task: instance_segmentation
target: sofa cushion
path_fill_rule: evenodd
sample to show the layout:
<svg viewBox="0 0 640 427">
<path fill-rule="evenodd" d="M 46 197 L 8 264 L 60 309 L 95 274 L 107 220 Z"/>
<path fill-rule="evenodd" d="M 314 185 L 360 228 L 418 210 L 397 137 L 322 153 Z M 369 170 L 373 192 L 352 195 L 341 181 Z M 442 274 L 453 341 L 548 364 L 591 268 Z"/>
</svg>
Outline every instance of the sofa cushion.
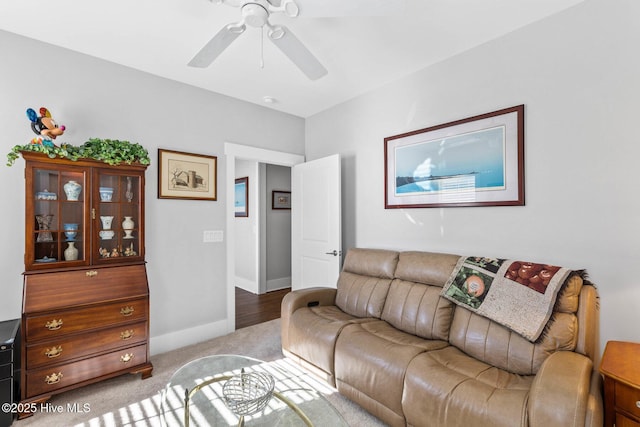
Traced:
<svg viewBox="0 0 640 427">
<path fill-rule="evenodd" d="M 402 280 L 394 280 L 391 284 L 381 318 L 399 330 L 428 339 L 448 340 L 450 326 L 452 321 L 454 304 L 444 298 L 440 297 L 440 287 Z"/>
<path fill-rule="evenodd" d="M 365 249 L 352 249 L 347 253 L 342 271 L 339 277 L 337 285 L 336 305 L 345 312 L 353 316 L 380 318 L 389 287 L 395 270 L 398 258 L 398 253 L 393 251 Z"/>
<path fill-rule="evenodd" d="M 408 251 L 400 253 L 397 267 L 395 273 L 395 278 L 435 286 L 442 288 L 447 281 L 458 261 L 460 257 L 457 255 L 438 253 Z"/>
<path fill-rule="evenodd" d="M 547 357 L 557 351 L 564 350 L 573 351 L 576 347 L 578 336 L 577 303 L 582 286 L 582 277 L 575 275 L 570 277 L 560 292 L 553 314 L 540 338 L 533 344 L 526 339 L 496 322 L 480 316 L 460 306 L 455 309 L 449 337 L 449 342 L 464 352 L 482 361 L 516 374 L 529 375 L 535 374 Z"/>
<path fill-rule="evenodd" d="M 551 316 L 558 294 L 570 275 L 583 275 L 585 271 L 576 271 L 563 267 L 509 259 L 468 256 L 464 256 L 459 259 L 456 267 L 442 290 L 442 296 L 480 315 L 493 320 L 520 334 L 532 342 L 536 341 L 542 333 Z"/>
<path fill-rule="evenodd" d="M 425 425 L 425 419 L 428 425 L 436 427 L 464 426 L 510 427 L 527 425 L 527 400 L 533 377 L 513 374 L 477 360 L 465 354 L 456 348 L 450 346 L 443 349 L 424 353 L 416 356 L 409 365 L 406 373 L 404 390 L 402 398 L 402 406 L 408 425 Z"/>
<path fill-rule="evenodd" d="M 328 378 L 332 378 L 334 373 L 334 354 L 336 339 L 343 328 L 348 324 L 354 322 L 363 322 L 372 319 L 361 319 L 344 313 L 335 306 L 320 306 L 316 307 L 306 307 L 296 310 L 291 316 L 289 331 L 289 346 L 288 351 L 307 361 L 327 374 Z"/>
<path fill-rule="evenodd" d="M 448 343 L 444 341 L 426 340 L 398 330 L 384 321 L 374 321 L 365 323 L 348 325 L 343 328 L 336 343 L 335 354 L 335 374 L 336 386 L 340 392 L 394 425 L 396 420 L 402 418 L 401 399 L 406 368 L 414 357 L 424 351 L 446 347 Z M 361 399 L 360 394 L 367 396 L 383 406 L 372 408 L 367 406 L 368 399 Z M 357 394 L 351 394 L 357 389 Z"/>
<path fill-rule="evenodd" d="M 442 340 L 424 339 L 409 333 L 404 332 L 399 330 L 385 321 L 374 321 L 370 322 L 363 322 L 358 325 L 361 329 L 372 336 L 389 342 L 399 346 L 410 346 L 415 347 L 424 351 L 429 351 L 443 348 L 449 345 L 446 340 Z"/>
<path fill-rule="evenodd" d="M 440 292 L 460 257 L 455 255 L 419 252 L 400 252 L 398 263 L 395 273 L 396 278 L 392 283 L 389 290 L 381 318 L 401 330 L 428 339 L 438 339 L 447 340 L 449 330 L 453 316 L 453 304 L 449 301 L 440 297 Z"/>
<path fill-rule="evenodd" d="M 398 261 L 399 253 L 394 251 L 379 249 L 369 249 L 353 248 L 348 251 L 343 264 L 343 271 L 345 271 L 360 275 L 374 277 L 392 279 L 394 275 Z"/>
</svg>

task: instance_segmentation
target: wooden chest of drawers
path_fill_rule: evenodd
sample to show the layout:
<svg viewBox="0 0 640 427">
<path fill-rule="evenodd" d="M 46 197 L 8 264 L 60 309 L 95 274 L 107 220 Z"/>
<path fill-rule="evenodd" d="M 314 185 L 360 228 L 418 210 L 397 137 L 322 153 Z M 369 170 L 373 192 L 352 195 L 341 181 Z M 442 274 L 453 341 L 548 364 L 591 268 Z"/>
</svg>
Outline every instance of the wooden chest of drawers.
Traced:
<svg viewBox="0 0 640 427">
<path fill-rule="evenodd" d="M 609 341 L 606 346 L 601 363 L 600 370 L 604 377 L 605 417 L 605 427 L 640 427 L 640 370 L 637 365 L 640 358 L 640 344 L 628 342 Z"/>
<path fill-rule="evenodd" d="M 44 402 L 54 394 L 124 373 L 142 373 L 142 379 L 151 376 L 153 367 L 149 361 L 148 337 L 149 333 L 149 298 L 145 264 L 25 274 L 23 302 L 22 402 Z"/>
</svg>

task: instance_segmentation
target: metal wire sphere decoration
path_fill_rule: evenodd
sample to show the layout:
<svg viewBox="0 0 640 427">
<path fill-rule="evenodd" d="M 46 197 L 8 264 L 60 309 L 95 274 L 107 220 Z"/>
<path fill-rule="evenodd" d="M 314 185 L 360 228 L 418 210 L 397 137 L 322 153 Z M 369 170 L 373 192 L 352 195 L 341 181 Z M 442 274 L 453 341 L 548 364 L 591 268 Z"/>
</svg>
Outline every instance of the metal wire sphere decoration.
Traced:
<svg viewBox="0 0 640 427">
<path fill-rule="evenodd" d="M 242 373 L 231 378 L 223 385 L 223 395 L 227 405 L 232 412 L 239 416 L 250 415 L 260 411 L 265 408 L 272 396 L 275 384 L 274 378 L 270 374 L 259 372 L 243 373 Z"/>
</svg>

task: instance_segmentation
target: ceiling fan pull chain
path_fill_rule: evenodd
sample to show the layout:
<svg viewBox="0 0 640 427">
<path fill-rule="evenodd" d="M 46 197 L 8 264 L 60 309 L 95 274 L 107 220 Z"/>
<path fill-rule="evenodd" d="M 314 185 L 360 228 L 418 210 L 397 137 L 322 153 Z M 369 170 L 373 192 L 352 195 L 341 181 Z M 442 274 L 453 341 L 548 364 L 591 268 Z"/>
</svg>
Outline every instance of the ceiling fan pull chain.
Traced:
<svg viewBox="0 0 640 427">
<path fill-rule="evenodd" d="M 264 70 L 264 28 L 265 27 L 261 28 L 261 39 L 260 58 L 260 68 Z"/>
</svg>

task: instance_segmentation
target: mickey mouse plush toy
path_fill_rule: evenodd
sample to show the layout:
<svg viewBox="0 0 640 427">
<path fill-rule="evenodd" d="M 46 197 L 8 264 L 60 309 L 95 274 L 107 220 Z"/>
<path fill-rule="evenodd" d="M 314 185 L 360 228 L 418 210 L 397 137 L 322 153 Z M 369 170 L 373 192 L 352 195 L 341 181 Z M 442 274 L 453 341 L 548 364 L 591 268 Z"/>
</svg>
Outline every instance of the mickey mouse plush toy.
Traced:
<svg viewBox="0 0 640 427">
<path fill-rule="evenodd" d="M 47 146 L 53 147 L 54 145 L 52 140 L 63 134 L 65 130 L 65 126 L 58 126 L 51 116 L 51 113 L 44 107 L 39 108 L 40 116 L 31 108 L 27 109 L 26 113 L 28 118 L 31 122 L 31 129 L 39 136 L 31 140 L 31 143 L 36 144 L 41 144 Z"/>
</svg>

